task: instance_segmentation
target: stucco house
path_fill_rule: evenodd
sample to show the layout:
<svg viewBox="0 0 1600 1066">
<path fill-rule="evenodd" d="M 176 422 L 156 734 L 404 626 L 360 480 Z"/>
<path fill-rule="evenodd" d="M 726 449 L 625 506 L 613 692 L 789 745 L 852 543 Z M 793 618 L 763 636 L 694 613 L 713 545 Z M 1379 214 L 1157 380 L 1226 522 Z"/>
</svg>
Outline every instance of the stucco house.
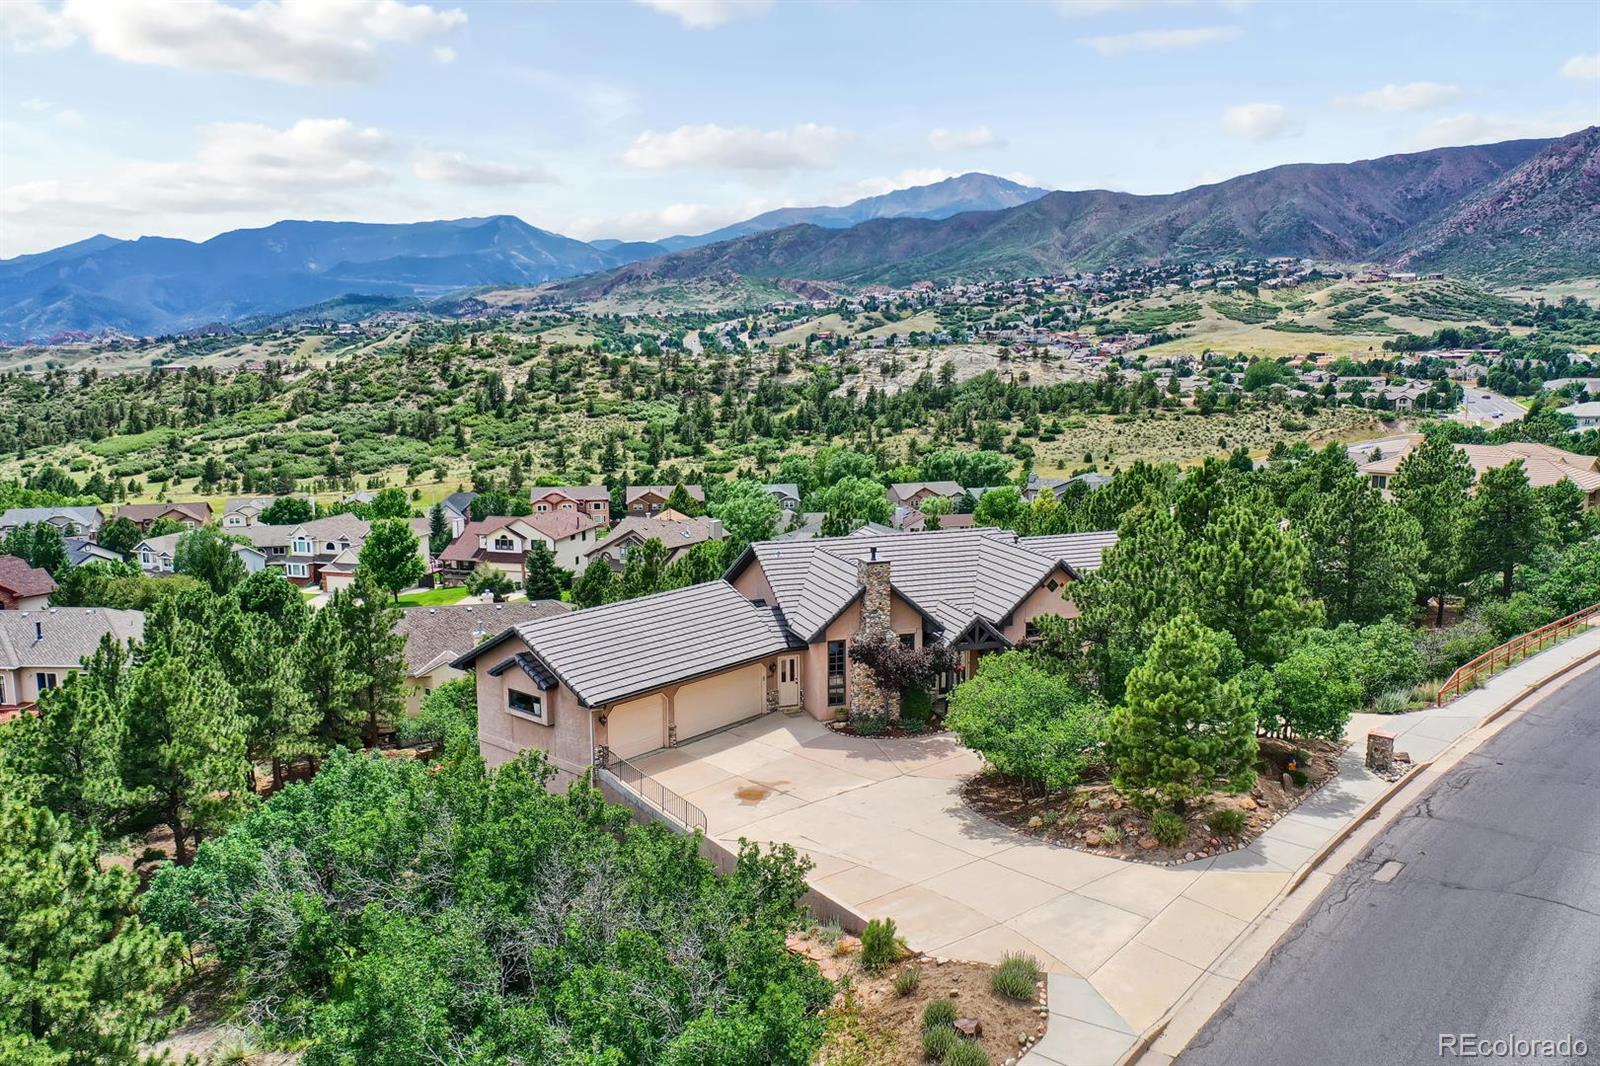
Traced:
<svg viewBox="0 0 1600 1066">
<path fill-rule="evenodd" d="M 676 486 L 672 485 L 630 486 L 625 489 L 624 500 L 628 517 L 652 517 L 662 511 Z M 703 504 L 706 498 L 702 485 L 684 485 L 685 491 L 691 499 Z"/>
<path fill-rule="evenodd" d="M 462 532 L 439 556 L 439 571 L 446 580 L 462 580 L 481 564 L 504 572 L 520 585 L 526 581 L 526 556 L 535 543 L 543 543 L 551 552 L 558 567 L 578 571 L 584 564 L 585 556 L 597 542 L 603 523 L 574 510 L 559 510 L 520 516 L 494 516 L 468 524 Z"/>
<path fill-rule="evenodd" d="M 23 559 L 10 555 L 0 555 L 0 610 L 34 610 L 48 607 L 49 596 L 57 590 L 57 584 L 48 571 L 31 566 Z"/>
<path fill-rule="evenodd" d="M 1006 531 L 967 529 L 926 533 L 875 533 L 799 541 L 768 541 L 753 545 L 730 567 L 725 579 L 510 627 L 456 659 L 455 668 L 476 672 L 481 751 L 492 765 L 528 747 L 541 748 L 565 778 L 615 758 L 630 759 L 783 707 L 827 720 L 851 709 L 879 712 L 887 705 L 868 668 L 850 659 L 851 644 L 862 639 L 898 639 L 914 647 L 936 644 L 951 650 L 959 666 L 941 682 L 946 688 L 975 667 L 981 656 L 1025 641 L 1041 614 L 1074 615 L 1070 584 L 1098 566 L 1115 533 L 1098 533 L 1020 538 Z"/>
<path fill-rule="evenodd" d="M 535 486 L 530 493 L 530 503 L 534 514 L 569 512 L 580 513 L 598 521 L 603 525 L 609 525 L 611 521 L 611 501 L 609 488 L 602 484 L 574 486 Z"/>
<path fill-rule="evenodd" d="M 146 573 L 157 575 L 174 572 L 174 563 L 177 544 L 184 533 L 173 533 L 145 539 L 135 546 L 130 555 Z M 241 559 L 247 573 L 254 573 L 264 569 L 267 564 L 267 554 L 253 545 L 237 543 L 231 546 L 233 553 Z"/>
<path fill-rule="evenodd" d="M 1537 489 L 1565 480 L 1573 482 L 1584 493 L 1586 509 L 1600 507 L 1600 459 L 1537 443 L 1527 442 L 1509 442 L 1496 445 L 1461 444 L 1454 445 L 1465 456 L 1479 479 L 1487 471 L 1521 459 L 1530 484 Z M 1365 463 L 1358 469 L 1381 491 L 1388 492 L 1390 479 L 1396 475 L 1402 462 L 1423 440 L 1422 434 L 1411 434 L 1385 443 L 1382 457 Z"/>
<path fill-rule="evenodd" d="M 113 516 L 126 519 L 137 525 L 141 532 L 148 532 L 153 524 L 164 518 L 173 520 L 189 528 L 197 528 L 210 524 L 212 517 L 212 505 L 202 500 L 143 504 L 128 504 L 117 507 Z"/>
<path fill-rule="evenodd" d="M 614 527 L 608 536 L 584 552 L 580 570 L 596 559 L 602 559 L 616 571 L 624 567 L 629 551 L 650 539 L 659 539 L 667 550 L 667 563 L 675 561 L 697 544 L 724 537 L 725 531 L 719 519 L 705 517 L 690 517 L 669 510 L 659 512 L 653 518 L 628 517 Z"/>
<path fill-rule="evenodd" d="M 499 603 L 459 604 L 435 607 L 405 608 L 395 630 L 405 638 L 406 690 L 406 714 L 416 715 L 425 696 L 440 685 L 465 675 L 451 664 L 459 657 L 483 641 L 516 625 L 570 612 L 571 606 L 554 599 Z"/>
<path fill-rule="evenodd" d="M 18 709 L 36 702 L 41 691 L 59 687 L 68 675 L 83 670 L 82 661 L 94 653 L 103 637 L 109 635 L 122 643 L 143 638 L 143 614 L 139 611 L 87 607 L 83 608 L 51 608 L 0 612 L 0 720 L 15 714 Z"/>
<path fill-rule="evenodd" d="M 895 483 L 888 487 L 887 494 L 891 507 L 918 510 L 926 500 L 937 497 L 947 499 L 953 505 L 966 493 L 966 489 L 954 481 L 931 481 L 927 482 Z"/>
</svg>

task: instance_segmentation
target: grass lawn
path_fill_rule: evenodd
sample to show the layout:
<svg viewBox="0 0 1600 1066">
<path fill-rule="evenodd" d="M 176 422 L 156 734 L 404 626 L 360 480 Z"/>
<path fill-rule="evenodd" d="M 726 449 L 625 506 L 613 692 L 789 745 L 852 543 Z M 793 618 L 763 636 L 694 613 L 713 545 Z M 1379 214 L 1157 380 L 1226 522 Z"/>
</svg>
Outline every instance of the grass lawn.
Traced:
<svg viewBox="0 0 1600 1066">
<path fill-rule="evenodd" d="M 468 596 L 468 591 L 463 585 L 437 588 L 399 595 L 398 602 L 402 607 L 419 606 L 438 606 L 454 604 Z"/>
</svg>

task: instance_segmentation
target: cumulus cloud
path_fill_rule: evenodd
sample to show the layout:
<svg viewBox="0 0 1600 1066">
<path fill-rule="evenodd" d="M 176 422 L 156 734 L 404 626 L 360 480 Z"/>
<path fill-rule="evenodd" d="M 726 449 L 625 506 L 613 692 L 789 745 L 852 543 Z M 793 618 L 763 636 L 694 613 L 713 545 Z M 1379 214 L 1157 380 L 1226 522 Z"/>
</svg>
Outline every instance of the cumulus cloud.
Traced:
<svg viewBox="0 0 1600 1066">
<path fill-rule="evenodd" d="M 773 0 L 636 0 L 641 4 L 673 17 L 689 28 L 698 29 L 714 28 L 735 20 L 763 15 L 773 8 Z"/>
<path fill-rule="evenodd" d="M 261 0 L 246 8 L 209 0 L 170 3 L 165 0 L 67 0 L 53 13 L 33 0 L 21 0 L 20 5 L 4 4 L 5 36 L 20 46 L 61 46 L 81 37 L 97 52 L 128 62 L 196 70 L 229 71 L 296 83 L 369 81 L 381 74 L 380 44 L 429 42 L 466 22 L 465 12 L 393 0 Z"/>
<path fill-rule="evenodd" d="M 835 128 L 809 123 L 785 129 L 765 131 L 747 127 L 729 128 L 711 124 L 683 126 L 668 132 L 644 131 L 622 155 L 625 165 L 638 169 L 707 168 L 774 171 L 829 167 L 849 135 Z"/>
<path fill-rule="evenodd" d="M 1122 34 L 1080 38 L 1079 43 L 1087 46 L 1104 56 L 1115 57 L 1142 52 L 1162 52 L 1222 43 L 1236 39 L 1241 32 L 1235 27 L 1212 26 L 1177 29 L 1139 31 Z"/>
<path fill-rule="evenodd" d="M 928 138 L 930 145 L 937 151 L 958 151 L 1001 146 L 1005 143 L 985 125 L 964 129 L 954 129 L 936 128 L 930 131 Z"/>
<path fill-rule="evenodd" d="M 1252 103 L 1228 108 L 1223 112 L 1223 124 L 1225 129 L 1235 136 L 1254 141 L 1268 141 L 1297 131 L 1298 123 L 1282 105 L 1274 103 Z"/>
<path fill-rule="evenodd" d="M 1387 84 L 1380 88 L 1340 98 L 1337 102 L 1343 106 L 1374 112 L 1392 113 L 1426 109 L 1450 102 L 1460 96 L 1461 90 L 1457 85 L 1432 82 L 1413 82 L 1405 84 Z"/>
<path fill-rule="evenodd" d="M 462 153 L 420 150 L 412 158 L 412 174 L 425 181 L 449 185 L 487 187 L 524 185 L 538 183 L 553 183 L 556 179 L 547 169 L 536 165 L 519 166 L 471 160 Z"/>
<path fill-rule="evenodd" d="M 1583 80 L 1600 80 L 1600 53 L 1574 56 L 1564 63 L 1560 70 L 1561 75 L 1568 78 Z"/>
<path fill-rule="evenodd" d="M 1559 137 L 1580 129 L 1594 122 L 1598 116 L 1593 112 L 1584 114 L 1574 113 L 1519 117 L 1479 113 L 1464 113 L 1436 120 L 1425 126 L 1412 141 L 1412 146 L 1419 149 L 1491 143 L 1517 139 Z"/>
</svg>

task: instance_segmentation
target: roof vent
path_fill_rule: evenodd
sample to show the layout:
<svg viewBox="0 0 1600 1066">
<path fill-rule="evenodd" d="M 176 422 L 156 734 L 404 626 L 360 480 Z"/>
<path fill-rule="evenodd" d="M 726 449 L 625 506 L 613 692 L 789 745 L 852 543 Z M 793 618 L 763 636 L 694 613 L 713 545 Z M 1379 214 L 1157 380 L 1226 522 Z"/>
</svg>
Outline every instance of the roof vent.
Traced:
<svg viewBox="0 0 1600 1066">
<path fill-rule="evenodd" d="M 42 641 L 43 638 L 42 623 L 38 621 L 35 621 L 35 641 Z"/>
<path fill-rule="evenodd" d="M 876 562 L 878 550 L 877 546 L 871 546 L 869 549 L 869 558 Z"/>
<path fill-rule="evenodd" d="M 1014 532 L 1012 538 L 1014 546 L 1020 544 L 1020 539 L 1019 534 Z"/>
</svg>

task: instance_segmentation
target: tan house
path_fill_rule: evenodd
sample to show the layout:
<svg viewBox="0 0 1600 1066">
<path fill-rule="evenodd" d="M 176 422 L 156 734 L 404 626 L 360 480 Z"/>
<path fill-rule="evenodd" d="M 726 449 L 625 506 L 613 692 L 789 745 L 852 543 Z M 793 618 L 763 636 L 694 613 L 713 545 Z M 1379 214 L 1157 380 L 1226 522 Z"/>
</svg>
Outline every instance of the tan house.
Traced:
<svg viewBox="0 0 1600 1066">
<path fill-rule="evenodd" d="M 407 714 L 414 715 L 419 711 L 424 697 L 438 686 L 466 675 L 452 665 L 453 661 L 483 641 L 513 626 L 570 612 L 571 606 L 554 599 L 500 603 L 460 604 L 435 607 L 405 608 L 395 630 L 405 638 L 406 702 Z"/>
<path fill-rule="evenodd" d="M 49 596 L 56 591 L 57 585 L 48 571 L 31 566 L 23 559 L 10 555 L 0 555 L 0 610 L 12 611 L 21 610 L 34 610 L 48 607 Z"/>
<path fill-rule="evenodd" d="M 95 653 L 102 638 L 108 635 L 124 643 L 143 637 L 143 613 L 135 610 L 115 610 L 97 607 L 69 608 L 64 607 L 0 612 L 0 721 L 15 714 L 19 708 L 34 704 L 42 691 L 59 687 L 70 674 L 81 672 L 84 660 Z"/>
<path fill-rule="evenodd" d="M 360 550 L 371 528 L 371 523 L 348 513 L 339 513 L 296 525 L 254 525 L 229 531 L 248 540 L 265 556 L 266 565 L 281 568 L 292 583 L 302 587 L 316 586 L 330 592 L 349 586 L 352 581 Z M 424 529 L 417 548 L 426 566 L 431 564 L 425 532 L 427 519 L 409 519 L 411 530 Z"/>
<path fill-rule="evenodd" d="M 260 520 L 261 513 L 276 502 L 276 497 L 230 497 L 225 500 L 223 513 L 219 524 L 226 530 L 235 530 L 257 524 Z"/>
<path fill-rule="evenodd" d="M 546 751 L 563 775 L 576 775 L 597 761 L 628 759 L 680 743 L 778 708 L 803 709 L 817 719 L 886 705 L 868 669 L 850 658 L 850 645 L 860 639 L 897 639 L 916 647 L 935 644 L 953 651 L 959 667 L 941 682 L 946 687 L 971 670 L 981 656 L 1028 639 L 1036 617 L 1075 614 L 1069 585 L 1098 566 L 1115 533 L 1020 538 L 1004 531 L 968 529 L 944 532 L 875 534 L 753 544 L 730 569 L 724 579 L 511 627 L 455 660 L 455 668 L 477 672 L 480 750 L 493 765 L 530 746 Z"/>
<path fill-rule="evenodd" d="M 535 543 L 543 543 L 551 552 L 558 567 L 576 571 L 584 565 L 586 554 L 596 545 L 603 523 L 575 510 L 558 510 L 519 516 L 494 516 L 467 525 L 462 532 L 439 556 L 440 571 L 446 580 L 462 580 L 481 564 L 505 573 L 520 585 L 526 583 L 526 556 Z"/>
<path fill-rule="evenodd" d="M 1566 479 L 1572 482 L 1584 493 L 1587 508 L 1600 507 L 1600 458 L 1571 452 L 1547 445 L 1528 442 L 1511 442 L 1495 445 L 1460 444 L 1454 446 L 1466 456 L 1478 479 L 1485 472 L 1521 459 L 1531 485 L 1535 488 L 1545 487 Z M 1366 463 L 1359 470 L 1379 489 L 1387 493 L 1390 479 L 1396 475 L 1402 462 L 1423 440 L 1422 434 L 1412 434 L 1386 442 L 1382 457 Z"/>
<path fill-rule="evenodd" d="M 709 540 L 721 540 L 726 534 L 719 519 L 704 517 L 691 517 L 666 509 L 651 518 L 628 517 L 614 527 L 609 535 L 584 553 L 580 569 L 596 559 L 602 559 L 615 570 L 622 570 L 630 550 L 651 539 L 659 539 L 667 550 L 667 563 L 675 561 L 696 545 Z"/>
<path fill-rule="evenodd" d="M 609 489 L 603 484 L 576 486 L 536 486 L 530 492 L 530 503 L 534 514 L 576 512 L 598 521 L 603 525 L 609 525 L 611 520 L 610 510 L 611 502 Z"/>
<path fill-rule="evenodd" d="M 653 517 L 663 509 L 675 488 L 675 485 L 655 486 L 630 486 L 625 489 L 624 500 L 628 517 Z M 702 485 L 685 485 L 685 491 L 690 498 L 702 504 L 706 498 Z"/>
<path fill-rule="evenodd" d="M 953 505 L 967 492 L 964 487 L 952 481 L 933 481 L 929 482 L 895 483 L 888 486 L 887 495 L 891 507 L 912 510 L 920 510 L 922 504 L 929 499 L 937 497 L 947 499 Z"/>
<path fill-rule="evenodd" d="M 113 517 L 124 518 L 136 524 L 141 532 L 148 532 L 153 524 L 162 519 L 170 519 L 192 529 L 210 524 L 212 517 L 212 505 L 202 500 L 164 503 L 128 504 L 117 507 Z"/>
</svg>

